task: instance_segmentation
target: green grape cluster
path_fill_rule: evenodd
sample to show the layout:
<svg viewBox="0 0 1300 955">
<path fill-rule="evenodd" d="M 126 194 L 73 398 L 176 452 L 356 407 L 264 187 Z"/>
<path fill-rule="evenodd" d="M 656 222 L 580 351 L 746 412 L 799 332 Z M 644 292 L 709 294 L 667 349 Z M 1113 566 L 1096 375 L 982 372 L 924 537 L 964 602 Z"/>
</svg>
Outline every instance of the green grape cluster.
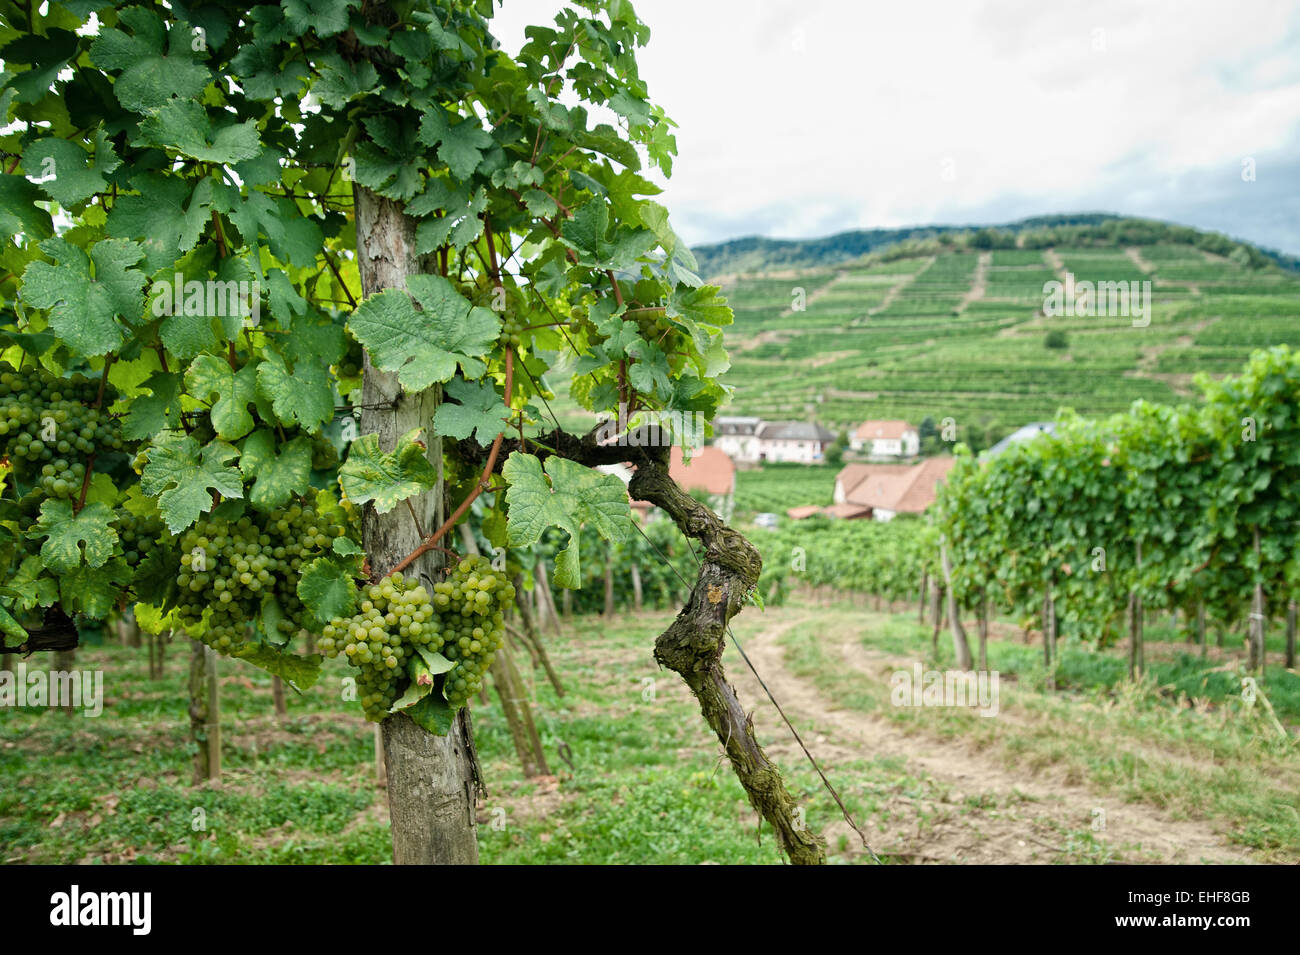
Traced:
<svg viewBox="0 0 1300 955">
<path fill-rule="evenodd" d="M 142 517 L 122 508 L 116 522 L 116 526 L 124 557 L 128 564 L 133 567 L 146 556 L 147 552 L 164 533 L 164 525 L 161 519 L 154 516 Z"/>
<path fill-rule="evenodd" d="M 277 623 L 283 637 L 310 627 L 310 615 L 295 592 L 302 568 L 317 557 L 331 552 L 333 540 L 348 533 L 345 521 L 319 512 L 309 504 L 294 504 L 265 513 L 249 513 L 232 521 L 209 516 L 192 527 L 179 538 L 180 564 L 177 580 L 181 593 L 177 608 L 182 624 L 196 628 L 208 608 L 211 612 L 206 629 L 198 639 L 223 653 L 245 641 L 251 623 L 259 618 L 266 596 L 275 596 L 284 617 Z"/>
<path fill-rule="evenodd" d="M 417 579 L 393 574 L 378 583 L 363 589 L 358 613 L 349 618 L 335 618 L 323 629 L 318 648 L 330 658 L 344 652 L 349 663 L 359 669 L 358 684 L 359 698 L 367 719 L 381 722 L 400 693 L 405 677 L 405 664 L 418 645 L 435 652 L 442 651 L 444 642 L 439 618 L 431 603 L 429 594 Z"/>
<path fill-rule="evenodd" d="M 319 648 L 330 657 L 343 653 L 360 672 L 358 687 L 365 716 L 375 722 L 383 720 L 408 683 L 405 666 L 418 645 L 443 655 L 454 664 L 444 677 L 443 694 L 452 708 L 460 708 L 480 687 L 495 653 L 504 641 L 504 611 L 515 599 L 515 591 L 505 575 L 493 570 L 485 557 L 469 557 L 457 563 L 446 580 L 435 584 L 432 596 L 416 579 L 394 574 L 362 590 L 359 612 L 351 617 L 334 619 L 322 632 Z"/>
<path fill-rule="evenodd" d="M 330 470 L 339 464 L 339 454 L 334 444 L 325 435 L 318 433 L 311 436 L 311 444 L 312 454 L 311 467 L 316 470 Z"/>
<path fill-rule="evenodd" d="M 41 367 L 17 371 L 5 364 L 0 364 L 0 455 L 9 457 L 18 469 L 39 482 L 43 491 L 52 497 L 73 497 L 79 492 L 86 469 L 75 458 L 124 449 L 125 444 L 116 420 L 104 410 L 114 398 L 110 393 L 105 394 L 100 407 L 95 407 L 99 397 L 100 383 L 79 374 L 66 379 L 57 378 Z"/>
<path fill-rule="evenodd" d="M 504 343 L 516 347 L 521 344 L 522 335 L 527 326 L 523 319 L 509 317 L 504 320 L 500 340 Z"/>
<path fill-rule="evenodd" d="M 472 556 L 461 560 L 447 579 L 434 586 L 433 602 L 441 617 L 444 642 L 443 655 L 456 664 L 445 676 L 445 695 L 452 708 L 459 708 L 481 689 L 483 677 L 490 667 L 494 655 L 504 642 L 504 612 L 514 601 L 515 589 L 503 572 L 494 571 L 488 558 Z"/>
</svg>

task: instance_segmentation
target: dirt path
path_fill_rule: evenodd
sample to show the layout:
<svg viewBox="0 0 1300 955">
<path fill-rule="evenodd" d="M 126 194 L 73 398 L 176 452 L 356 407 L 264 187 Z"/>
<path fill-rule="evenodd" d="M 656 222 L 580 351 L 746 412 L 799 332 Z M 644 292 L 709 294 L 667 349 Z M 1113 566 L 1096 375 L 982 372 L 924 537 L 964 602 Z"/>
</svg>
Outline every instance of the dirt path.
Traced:
<svg viewBox="0 0 1300 955">
<path fill-rule="evenodd" d="M 987 287 L 987 275 L 992 262 L 992 251 L 986 251 L 979 254 L 971 288 L 966 293 L 958 307 L 958 312 L 963 312 L 971 302 L 984 298 Z"/>
<path fill-rule="evenodd" d="M 904 288 L 911 284 L 921 274 L 931 267 L 938 257 L 932 257 L 918 271 L 911 275 L 906 276 L 890 288 L 879 305 L 867 311 L 868 316 L 873 316 L 886 310 L 900 294 Z"/>
<path fill-rule="evenodd" d="M 1148 261 L 1142 256 L 1139 248 L 1131 246 L 1124 249 L 1125 254 L 1143 273 L 1149 276 L 1153 274 L 1156 270 L 1156 266 Z"/>
<path fill-rule="evenodd" d="M 1235 863 L 1252 861 L 1246 853 L 1228 845 L 1205 824 L 1172 819 L 1153 808 L 1100 795 L 1044 771 L 1034 774 L 1006 770 L 992 757 L 979 755 L 966 742 L 909 734 L 873 714 L 839 708 L 808 681 L 795 676 L 787 669 L 780 637 L 795 627 L 809 625 L 815 617 L 804 615 L 757 632 L 741 633 L 746 653 L 832 780 L 847 788 L 854 784 L 834 767 L 849 760 L 885 760 L 877 780 L 866 785 L 878 797 L 877 811 L 870 819 L 859 819 L 877 852 L 916 862 L 997 863 L 1047 863 L 1057 861 L 1072 841 L 1075 852 L 1089 834 L 1124 862 Z M 769 755 L 788 768 L 804 758 L 749 670 L 732 662 L 729 672 L 746 707 L 753 707 Z M 824 627 L 819 632 L 848 668 L 885 684 L 899 662 L 868 652 L 851 627 L 847 633 Z M 920 795 L 914 787 L 890 786 L 890 761 L 928 782 Z M 832 846 L 847 845 L 849 851 L 858 844 L 846 823 L 838 822 L 825 830 Z M 1104 831 L 1093 831 L 1094 820 L 1104 819 Z"/>
</svg>

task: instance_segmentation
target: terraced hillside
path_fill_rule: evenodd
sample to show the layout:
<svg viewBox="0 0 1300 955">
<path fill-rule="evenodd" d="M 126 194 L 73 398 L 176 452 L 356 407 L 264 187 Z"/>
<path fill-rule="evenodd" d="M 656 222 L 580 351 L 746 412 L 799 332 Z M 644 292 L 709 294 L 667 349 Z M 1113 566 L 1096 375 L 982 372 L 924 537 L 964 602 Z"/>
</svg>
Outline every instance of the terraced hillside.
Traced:
<svg viewBox="0 0 1300 955">
<path fill-rule="evenodd" d="M 1276 343 L 1300 344 L 1300 277 L 1269 264 L 1256 266 L 1188 244 L 1165 244 L 962 250 L 807 271 L 724 277 L 721 281 L 737 315 L 727 338 L 734 365 L 724 379 L 736 389 L 732 413 L 815 420 L 835 428 L 870 418 L 955 419 L 961 438 L 985 446 L 1026 422 L 1052 418 L 1062 406 L 1090 415 L 1120 411 L 1136 398 L 1173 402 L 1193 396 L 1193 373 L 1223 374 L 1240 366 L 1252 349 Z M 1064 279 L 1068 270 L 1077 282 L 1151 281 L 1150 324 L 1136 328 L 1131 317 L 1044 316 L 1044 282 Z"/>
</svg>

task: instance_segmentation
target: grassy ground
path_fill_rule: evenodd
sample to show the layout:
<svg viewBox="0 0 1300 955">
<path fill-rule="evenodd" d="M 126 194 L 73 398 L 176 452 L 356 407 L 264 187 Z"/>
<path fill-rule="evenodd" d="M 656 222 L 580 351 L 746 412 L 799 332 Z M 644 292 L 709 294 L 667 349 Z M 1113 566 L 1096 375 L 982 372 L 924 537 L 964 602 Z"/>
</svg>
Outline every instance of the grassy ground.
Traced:
<svg viewBox="0 0 1300 955">
<path fill-rule="evenodd" d="M 1003 673 L 1001 719 L 982 719 L 965 710 L 891 707 L 886 674 L 908 659 L 925 659 L 929 638 L 908 615 L 875 614 L 841 603 L 825 607 L 804 602 L 739 617 L 736 633 L 830 775 L 849 809 L 887 861 L 1164 861 L 1175 857 L 1152 835 L 1159 828 L 1174 842 L 1201 839 L 1189 861 L 1223 850 L 1230 860 L 1300 861 L 1296 752 L 1237 700 L 1207 684 L 1202 703 L 1189 703 L 1158 683 L 1195 688 L 1189 664 L 1157 658 L 1158 682 L 1138 692 L 1109 679 L 1110 664 L 1079 662 L 1066 650 L 1066 689 L 1046 692 L 1036 653 L 1011 639 L 993 642 L 991 660 Z M 79 650 L 77 666 L 103 669 L 107 706 L 98 719 L 28 708 L 0 715 L 0 862 L 383 863 L 389 854 L 385 793 L 373 778 L 373 729 L 340 700 L 342 667 L 331 667 L 316 689 L 290 698 L 288 719 L 273 720 L 269 678 L 240 662 L 222 661 L 223 785 L 191 787 L 185 691 L 188 647 L 172 647 L 163 680 L 148 680 L 146 651 L 111 646 Z M 523 780 L 496 703 L 474 706 L 474 733 L 490 792 L 479 807 L 481 853 L 487 863 L 779 863 L 770 831 L 762 831 L 684 687 L 650 658 L 653 637 L 672 615 L 660 613 L 608 623 L 579 619 L 550 649 L 568 691 L 562 699 L 543 681 L 535 682 L 538 720 L 554 776 Z M 861 862 L 865 853 L 732 650 L 728 669 L 811 827 L 828 835 L 833 862 Z M 1098 835 L 1085 809 L 1099 800 L 1140 816 L 1131 834 Z M 1296 723 L 1295 675 L 1274 673 L 1265 686 L 1285 721 Z"/>
</svg>

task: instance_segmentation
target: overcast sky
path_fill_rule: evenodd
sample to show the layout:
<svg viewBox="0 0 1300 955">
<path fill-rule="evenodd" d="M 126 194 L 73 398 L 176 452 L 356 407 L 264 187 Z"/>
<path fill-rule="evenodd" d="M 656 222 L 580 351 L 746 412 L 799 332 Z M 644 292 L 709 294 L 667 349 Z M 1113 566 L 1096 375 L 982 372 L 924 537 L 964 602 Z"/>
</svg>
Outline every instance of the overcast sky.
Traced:
<svg viewBox="0 0 1300 955">
<path fill-rule="evenodd" d="M 679 157 L 664 196 L 678 231 L 692 245 L 741 236 L 812 237 L 849 229 L 936 223 L 990 223 L 1055 212 L 1102 211 L 1149 216 L 1222 232 L 1300 255 L 1300 3 L 1242 1 L 1164 3 L 955 2 L 846 0 L 640 0 L 634 6 L 653 34 L 639 61 L 652 96 L 678 124 Z M 550 21 L 561 0 L 506 0 L 494 26 L 507 51 L 518 51 L 526 23 Z M 1253 161 L 1254 182 L 1242 178 L 1246 162 Z"/>
</svg>

